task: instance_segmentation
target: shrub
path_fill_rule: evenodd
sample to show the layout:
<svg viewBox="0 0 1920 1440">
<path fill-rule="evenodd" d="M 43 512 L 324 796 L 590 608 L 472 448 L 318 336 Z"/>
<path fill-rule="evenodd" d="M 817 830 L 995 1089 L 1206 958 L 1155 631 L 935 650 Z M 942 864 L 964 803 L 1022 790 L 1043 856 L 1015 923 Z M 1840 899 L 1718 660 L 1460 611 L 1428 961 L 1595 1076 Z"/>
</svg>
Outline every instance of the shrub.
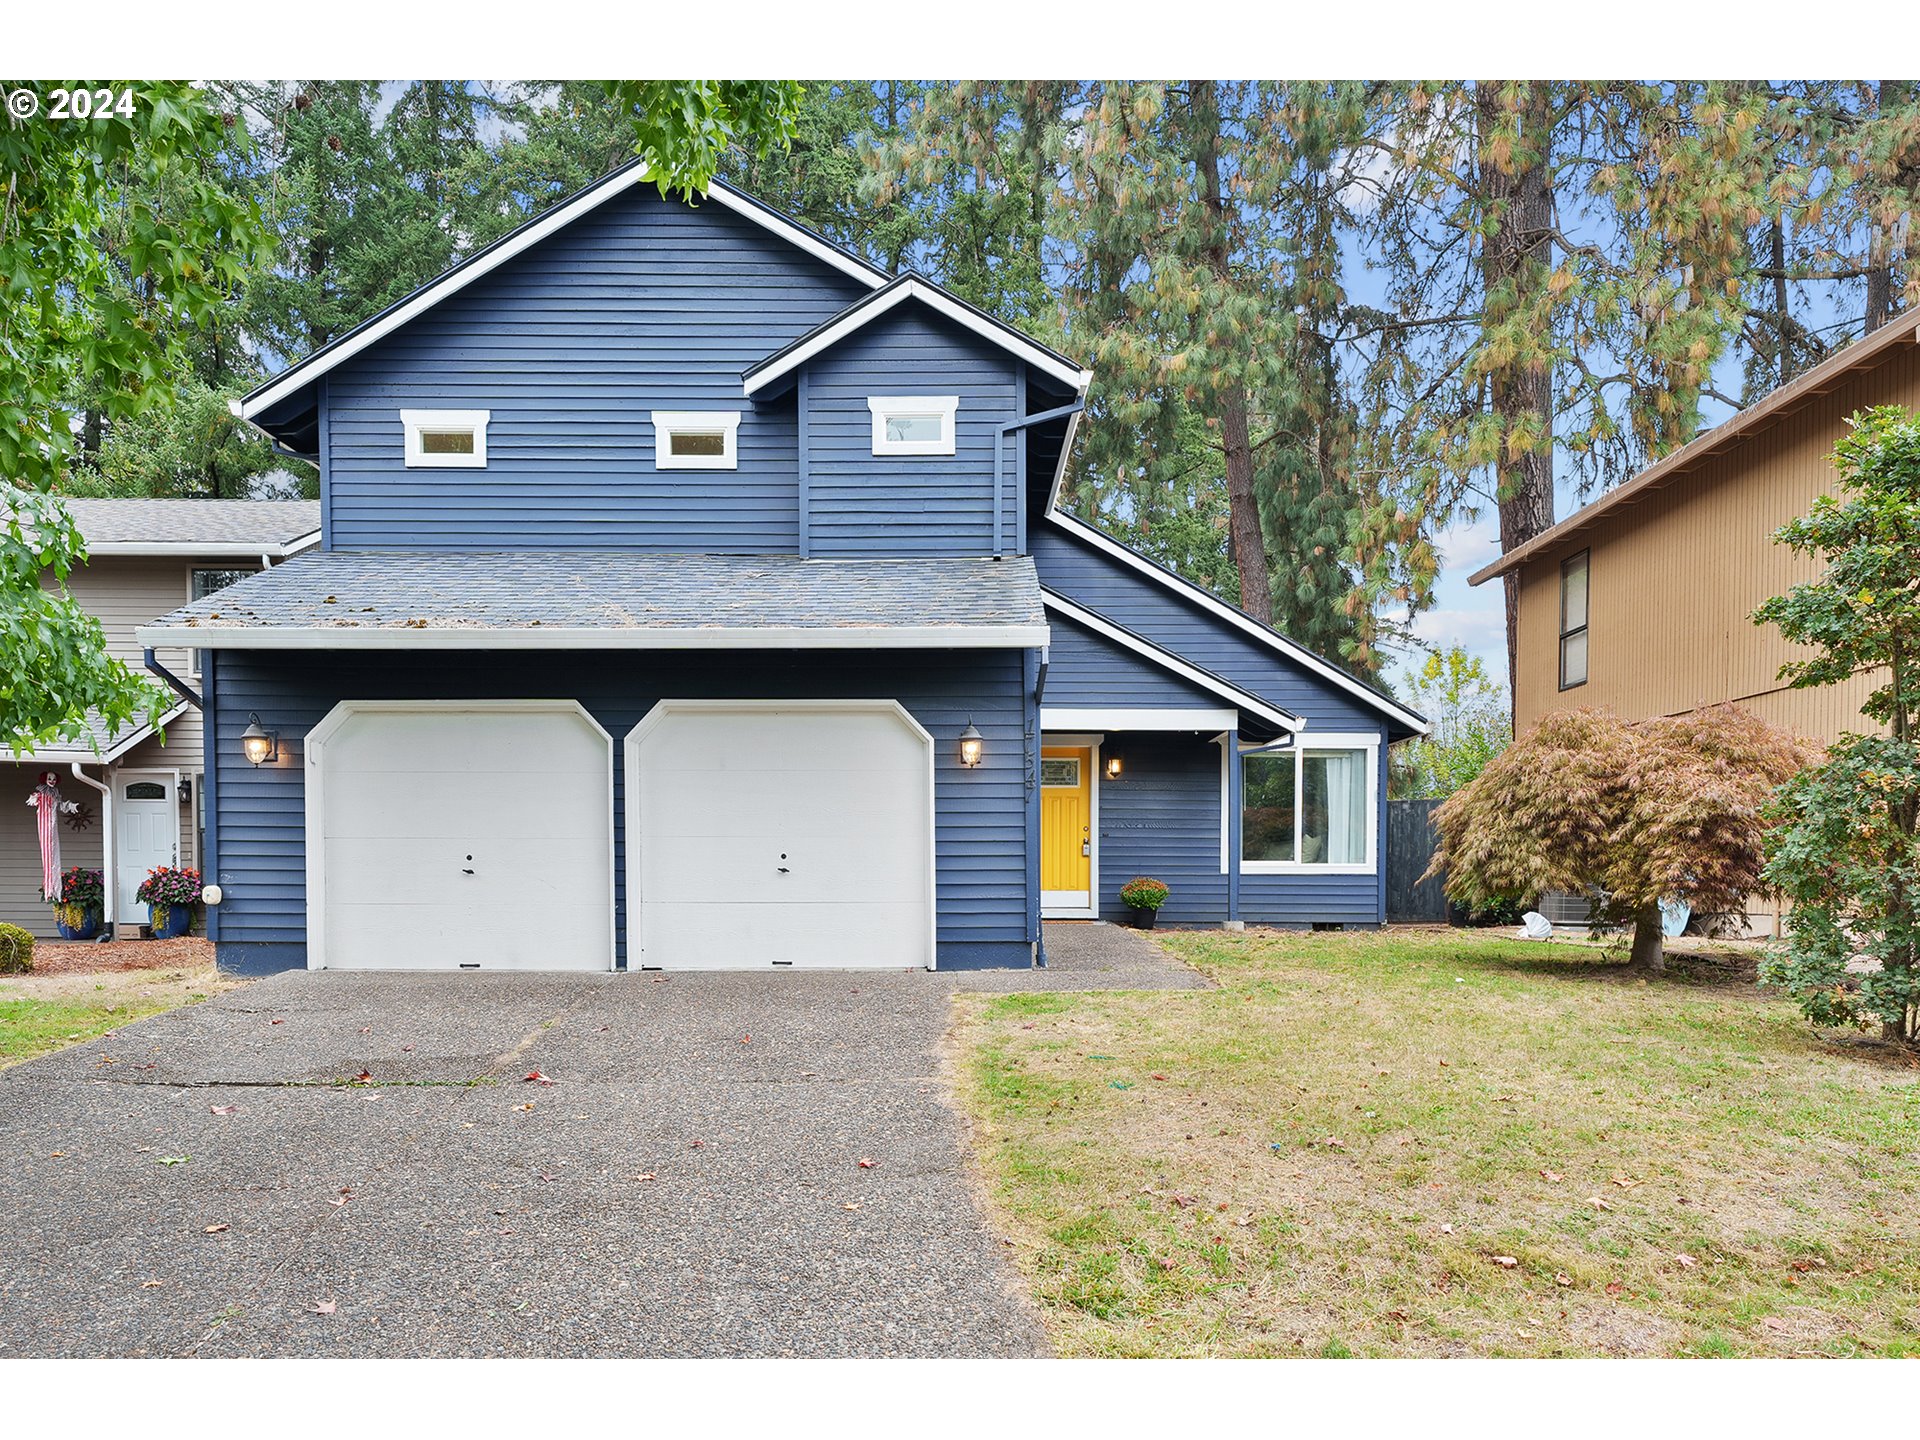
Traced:
<svg viewBox="0 0 1920 1440">
<path fill-rule="evenodd" d="M 196 905 L 201 898 L 202 880 L 198 870 L 160 867 L 149 871 L 136 892 L 137 901 L 151 905 L 170 908 Z"/>
<path fill-rule="evenodd" d="M 0 923 L 0 974 L 27 973 L 33 971 L 34 937 L 26 930 L 10 924 Z"/>
<path fill-rule="evenodd" d="M 1156 911 L 1164 904 L 1170 893 L 1170 889 L 1165 883 L 1150 877 L 1134 877 L 1121 887 L 1119 894 L 1123 902 L 1131 908 Z"/>
</svg>

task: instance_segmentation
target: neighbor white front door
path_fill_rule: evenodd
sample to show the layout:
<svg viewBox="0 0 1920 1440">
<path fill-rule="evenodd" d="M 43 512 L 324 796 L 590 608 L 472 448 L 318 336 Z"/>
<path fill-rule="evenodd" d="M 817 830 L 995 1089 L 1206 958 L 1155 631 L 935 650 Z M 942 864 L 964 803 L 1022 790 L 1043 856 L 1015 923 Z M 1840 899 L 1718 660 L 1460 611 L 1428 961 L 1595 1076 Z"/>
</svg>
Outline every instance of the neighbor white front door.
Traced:
<svg viewBox="0 0 1920 1440">
<path fill-rule="evenodd" d="M 314 968 L 604 970 L 613 968 L 612 740 L 582 708 L 569 702 L 475 702 L 347 702 L 336 708 L 307 738 L 309 965 Z"/>
<path fill-rule="evenodd" d="M 933 965 L 932 741 L 910 715 L 892 701 L 797 702 L 665 701 L 627 738 L 629 968 L 921 968 Z"/>
<path fill-rule="evenodd" d="M 141 925 L 149 921 L 149 906 L 135 900 L 135 894 L 151 869 L 178 865 L 179 822 L 175 775 L 170 772 L 118 771 L 113 783 L 116 866 L 116 922 Z"/>
</svg>

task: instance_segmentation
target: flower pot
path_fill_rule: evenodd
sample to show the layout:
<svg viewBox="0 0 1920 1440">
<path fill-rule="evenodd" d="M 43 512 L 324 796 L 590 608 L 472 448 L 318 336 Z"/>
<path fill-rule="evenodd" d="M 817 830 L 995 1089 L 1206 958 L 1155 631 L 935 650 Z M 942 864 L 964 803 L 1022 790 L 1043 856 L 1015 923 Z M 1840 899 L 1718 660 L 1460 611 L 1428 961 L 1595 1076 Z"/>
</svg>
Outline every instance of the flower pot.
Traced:
<svg viewBox="0 0 1920 1440">
<path fill-rule="evenodd" d="M 87 941 L 95 938 L 101 927 L 102 917 L 100 911 L 94 908 L 66 905 L 56 905 L 54 911 L 57 929 L 62 939 L 72 941 Z"/>
<path fill-rule="evenodd" d="M 155 904 L 150 906 L 150 930 L 153 939 L 161 940 L 174 938 L 190 932 L 193 916 L 192 905 L 163 906 Z"/>
<path fill-rule="evenodd" d="M 1133 928 L 1149 930 L 1154 928 L 1158 909 L 1130 907 L 1130 922 Z"/>
</svg>

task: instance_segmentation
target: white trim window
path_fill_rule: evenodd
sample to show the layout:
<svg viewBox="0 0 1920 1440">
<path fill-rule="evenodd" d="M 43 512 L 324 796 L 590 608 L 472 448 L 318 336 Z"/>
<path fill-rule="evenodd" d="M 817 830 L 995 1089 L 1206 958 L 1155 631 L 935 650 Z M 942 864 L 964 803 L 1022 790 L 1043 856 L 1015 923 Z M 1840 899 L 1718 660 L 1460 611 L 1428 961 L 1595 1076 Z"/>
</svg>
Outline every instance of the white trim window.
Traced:
<svg viewBox="0 0 1920 1440">
<path fill-rule="evenodd" d="M 484 468 L 487 464 L 487 429 L 490 419 L 490 410 L 426 410 L 404 409 L 400 412 L 405 435 L 405 464 L 407 468 Z"/>
<path fill-rule="evenodd" d="M 872 396 L 867 399 L 872 418 L 872 454 L 885 456 L 950 456 L 955 454 L 956 419 L 959 396 Z"/>
<path fill-rule="evenodd" d="M 255 568 L 229 568 L 193 566 L 188 570 L 188 603 L 199 601 L 258 572 Z M 197 649 L 188 649 L 187 654 L 189 676 L 198 677 L 201 673 L 201 652 Z"/>
<path fill-rule="evenodd" d="M 1242 874 L 1370 874 L 1376 869 L 1379 736 L 1323 734 L 1284 750 L 1242 752 L 1241 824 Z"/>
<path fill-rule="evenodd" d="M 740 411 L 684 412 L 653 411 L 650 417 L 655 430 L 655 469 L 737 469 L 737 431 L 742 417 Z"/>
</svg>

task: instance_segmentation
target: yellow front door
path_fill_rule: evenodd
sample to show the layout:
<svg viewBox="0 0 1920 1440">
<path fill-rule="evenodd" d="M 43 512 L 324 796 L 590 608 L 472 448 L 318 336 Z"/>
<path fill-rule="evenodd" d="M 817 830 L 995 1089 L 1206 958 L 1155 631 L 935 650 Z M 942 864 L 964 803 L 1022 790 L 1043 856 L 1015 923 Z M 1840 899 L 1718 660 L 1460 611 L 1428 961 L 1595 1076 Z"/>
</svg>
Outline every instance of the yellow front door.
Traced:
<svg viewBox="0 0 1920 1440">
<path fill-rule="evenodd" d="M 1041 765 L 1041 868 L 1043 912 L 1090 911 L 1093 907 L 1092 884 L 1092 752 L 1090 748 L 1043 746 Z"/>
</svg>

